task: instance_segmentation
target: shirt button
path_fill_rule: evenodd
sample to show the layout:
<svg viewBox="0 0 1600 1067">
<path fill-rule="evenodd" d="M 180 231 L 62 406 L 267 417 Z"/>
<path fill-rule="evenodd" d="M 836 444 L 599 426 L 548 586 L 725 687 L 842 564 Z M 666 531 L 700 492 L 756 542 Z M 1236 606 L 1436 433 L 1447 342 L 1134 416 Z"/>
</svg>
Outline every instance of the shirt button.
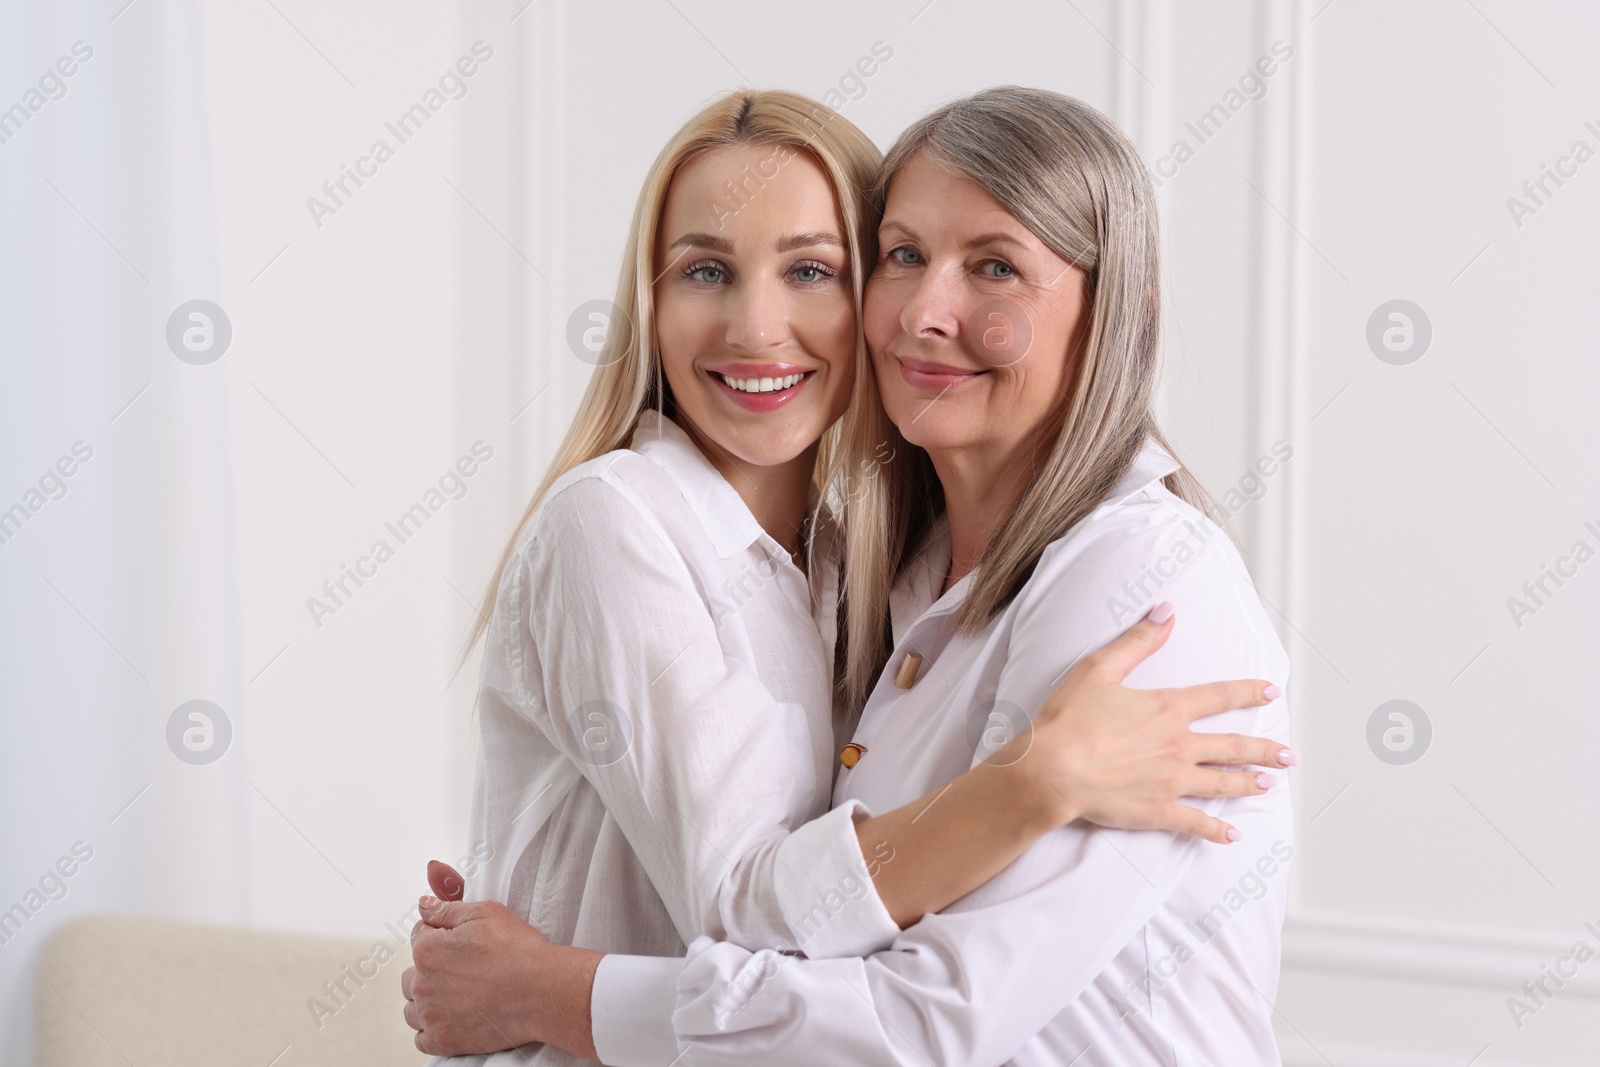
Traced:
<svg viewBox="0 0 1600 1067">
<path fill-rule="evenodd" d="M 847 769 L 855 767 L 867 750 L 865 746 L 855 743 L 849 743 L 842 748 L 839 754 L 840 763 Z"/>
<path fill-rule="evenodd" d="M 908 653 L 902 662 L 894 683 L 897 688 L 904 689 L 910 689 L 916 680 L 923 658 L 919 653 Z"/>
</svg>

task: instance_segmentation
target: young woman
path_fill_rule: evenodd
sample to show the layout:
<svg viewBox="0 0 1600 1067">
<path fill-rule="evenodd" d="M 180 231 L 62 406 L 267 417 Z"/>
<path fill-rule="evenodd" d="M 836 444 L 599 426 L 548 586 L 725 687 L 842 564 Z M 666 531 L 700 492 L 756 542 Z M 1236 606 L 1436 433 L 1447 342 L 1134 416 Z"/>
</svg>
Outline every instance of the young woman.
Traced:
<svg viewBox="0 0 1600 1067">
<path fill-rule="evenodd" d="M 469 889 L 483 918 L 484 945 L 506 951 L 505 920 L 590 951 L 672 957 L 701 936 L 807 953 L 811 959 L 867 953 L 1002 871 L 1045 832 L 1084 818 L 1101 825 L 1180 828 L 1226 842 L 1228 825 L 1176 802 L 1178 796 L 1260 796 L 1271 777 L 1200 766 L 1291 763 L 1280 741 L 1190 732 L 1194 717 L 1272 700 L 1266 682 L 1221 683 L 1179 695 L 1126 690 L 1120 679 L 1171 630 L 1164 614 L 1070 673 L 1063 668 L 1124 628 L 1106 626 L 1090 646 L 1043 615 L 1006 634 L 1012 643 L 1030 637 L 1055 673 L 1001 699 L 968 685 L 943 649 L 951 635 L 907 634 L 904 609 L 887 601 L 889 578 L 912 581 L 913 568 L 890 566 L 932 521 L 942 500 L 930 470 L 891 457 L 879 481 L 859 476 L 885 441 L 919 441 L 905 421 L 903 440 L 884 423 L 872 372 L 858 375 L 861 263 L 873 261 L 875 151 L 859 132 L 804 98 L 782 93 L 739 93 L 702 112 L 662 153 L 642 192 L 620 293 L 627 310 L 554 469 L 503 565 L 490 615 L 474 837 L 494 850 Z M 833 677 L 844 708 L 908 691 L 959 705 L 964 749 L 941 753 L 894 805 L 847 800 L 826 815 L 842 721 L 829 697 Z M 451 1053 L 507 1049 L 529 1031 L 511 1018 L 523 991 L 514 981 L 464 994 L 449 973 L 433 974 L 434 943 L 419 939 L 404 984 L 420 1049 Z M 835 625 L 836 532 L 824 504 L 842 498 L 848 534 L 842 633 Z M 1015 447 L 1001 468 L 983 472 L 998 504 L 1038 458 Z M 1089 473 L 1102 481 L 1121 478 L 1146 429 L 1142 423 Z M 846 768 L 893 760 L 892 747 L 861 735 L 843 750 Z M 851 483 L 837 475 L 834 423 L 850 404 Z M 437 1005 L 452 992 L 477 1018 L 468 1034 Z M 1005 433 L 1029 426 L 997 405 L 980 416 Z M 982 556 L 982 539 L 955 542 L 964 568 Z M 891 617 L 899 653 L 881 681 Z M 1104 484 L 1072 482 L 1075 508 Z M 530 1051 L 552 1063 L 565 1056 L 547 1047 Z M 1064 355 L 1064 338 L 1035 337 Z"/>
</svg>

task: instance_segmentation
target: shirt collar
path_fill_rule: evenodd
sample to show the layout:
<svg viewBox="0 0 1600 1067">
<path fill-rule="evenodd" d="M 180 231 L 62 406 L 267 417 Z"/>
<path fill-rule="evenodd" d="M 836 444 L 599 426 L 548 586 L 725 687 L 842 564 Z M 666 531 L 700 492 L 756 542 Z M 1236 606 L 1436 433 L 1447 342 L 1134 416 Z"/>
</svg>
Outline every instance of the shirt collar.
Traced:
<svg viewBox="0 0 1600 1067">
<path fill-rule="evenodd" d="M 1101 506 L 1118 503 L 1142 491 L 1155 482 L 1180 469 L 1180 465 L 1164 448 L 1151 438 L 1147 437 L 1143 447 L 1122 477 L 1118 480 L 1102 502 Z"/>
<path fill-rule="evenodd" d="M 891 624 L 896 644 L 913 622 L 923 617 L 946 614 L 957 609 L 964 601 L 972 583 L 973 573 L 967 574 L 941 595 L 940 590 L 950 565 L 951 545 L 947 516 L 941 514 L 924 537 L 921 545 L 893 586 L 890 596 Z M 1147 439 L 1140 452 L 1099 506 L 1116 505 L 1143 491 L 1181 466 L 1155 440 Z"/>
<path fill-rule="evenodd" d="M 672 478 L 714 545 L 719 557 L 727 558 L 747 549 L 766 534 L 740 496 L 710 462 L 682 428 L 659 412 L 652 409 L 641 413 L 629 447 L 657 464 Z"/>
</svg>

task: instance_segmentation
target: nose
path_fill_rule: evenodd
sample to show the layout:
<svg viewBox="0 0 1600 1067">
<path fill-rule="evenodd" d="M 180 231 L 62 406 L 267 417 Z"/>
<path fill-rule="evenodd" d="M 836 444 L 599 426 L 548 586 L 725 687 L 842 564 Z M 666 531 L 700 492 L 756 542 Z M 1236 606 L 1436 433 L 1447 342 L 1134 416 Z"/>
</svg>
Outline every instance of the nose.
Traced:
<svg viewBox="0 0 1600 1067">
<path fill-rule="evenodd" d="M 733 298 L 736 303 L 730 316 L 726 340 L 730 347 L 751 352 L 756 352 L 787 340 L 789 334 L 788 307 L 783 295 L 773 287 L 761 284 L 750 284 L 738 287 Z"/>
<path fill-rule="evenodd" d="M 905 334 L 912 337 L 951 340 L 959 334 L 958 296 L 956 282 L 943 271 L 930 269 L 922 272 L 901 311 L 899 322 Z"/>
</svg>

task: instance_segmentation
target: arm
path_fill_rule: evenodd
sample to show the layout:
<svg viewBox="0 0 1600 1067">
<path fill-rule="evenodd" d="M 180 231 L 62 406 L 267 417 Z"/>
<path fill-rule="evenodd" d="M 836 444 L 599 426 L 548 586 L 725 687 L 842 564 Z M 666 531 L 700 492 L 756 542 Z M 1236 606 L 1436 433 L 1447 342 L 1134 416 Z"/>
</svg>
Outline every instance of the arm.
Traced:
<svg viewBox="0 0 1600 1067">
<path fill-rule="evenodd" d="M 611 1063 L 666 1063 L 684 1049 L 683 1063 L 806 1063 L 809 1052 L 822 1047 L 843 1062 L 987 1064 L 1007 1059 L 1102 976 L 1117 974 L 1109 966 L 1143 929 L 1182 885 L 1184 901 L 1219 895 L 1248 868 L 1252 855 L 1172 835 L 1099 830 L 1078 823 L 1050 833 L 1007 870 L 979 890 L 900 935 L 891 948 L 863 960 L 807 960 L 699 940 L 685 962 L 609 956 L 600 964 L 593 989 L 594 1036 Z M 1140 685 L 1182 685 L 1217 672 L 1283 674 L 1286 664 L 1241 572 L 1192 564 L 1164 591 L 1208 625 L 1195 627 L 1137 673 Z M 1212 815 L 1224 808 L 1259 850 L 1277 833 L 1288 834 L 1288 795 L 1282 791 L 1202 805 Z M 1024 706 L 1040 697 L 1053 673 L 1038 669 L 1052 651 L 1028 646 L 1031 628 L 1021 614 L 1001 689 Z M 1255 942 L 1268 951 L 1214 963 L 1219 972 L 1270 989 L 1276 975 L 1276 930 L 1263 925 Z M 1287 740 L 1287 710 L 1279 703 L 1267 709 L 1229 711 L 1202 724 L 1208 730 L 1249 729 Z M 617 998 L 675 984 L 675 1011 L 651 1024 Z M 1106 602 L 1092 583 L 1061 582 L 1055 607 Z M 630 1030 L 655 1036 L 624 1049 L 615 1043 L 620 1018 L 628 1018 Z M 1081 609 L 1074 617 L 1092 644 L 1098 618 Z M 1063 631 L 1040 621 L 1041 637 Z M 1109 575 L 1125 569 L 1113 559 Z"/>
<path fill-rule="evenodd" d="M 976 876 L 961 870 L 945 882 L 917 880 L 917 851 L 938 858 L 942 834 L 989 840 L 989 857 L 1023 850 L 1018 837 L 1001 836 L 995 823 L 1037 806 L 1061 805 L 1063 821 L 1076 813 L 1102 825 L 1114 820 L 1103 808 L 1119 808 L 1124 824 L 1205 828 L 1206 814 L 1176 803 L 1174 796 L 1236 792 L 1238 777 L 1195 766 L 1200 763 L 1276 762 L 1246 738 L 1189 731 L 1193 718 L 1226 707 L 1258 703 L 1261 693 L 1249 683 L 1203 686 L 1186 694 L 1125 689 L 1120 681 L 1171 634 L 1171 622 L 1144 621 L 1100 651 L 1081 660 L 1044 703 L 1037 728 L 952 784 L 866 825 L 860 843 L 898 841 L 903 860 L 866 865 L 882 886 L 900 877 L 907 900 L 963 896 L 959 879 Z M 591 1055 L 589 1009 L 599 956 L 585 950 L 550 946 L 525 922 L 497 904 L 427 906 L 414 938 L 416 965 L 404 978 L 408 1021 L 433 1020 L 418 1040 L 425 1051 L 487 1051 L 542 1038 L 583 1055 Z M 647 1031 L 653 1018 L 669 1029 L 681 961 L 613 956 L 612 967 L 627 967 L 635 980 L 646 971 L 658 981 L 634 981 L 624 995 L 598 998 L 621 1009 L 610 1014 L 625 1025 L 630 1012 Z M 994 816 L 982 807 L 1008 801 L 982 799 L 984 790 L 1013 788 L 1032 798 Z M 459 899 L 460 882 L 440 863 L 428 872 L 436 893 L 447 900 Z M 1067 640 L 1046 630 L 1035 653 L 1055 665 Z M 858 848 L 855 829 L 842 822 L 855 863 L 863 852 L 881 858 L 880 848 Z M 1052 665 L 1051 678 L 1017 697 L 1038 703 L 1059 672 Z M 947 867 L 960 867 L 981 849 L 947 855 Z M 472 923 L 460 923 L 456 908 L 472 908 Z M 444 1043 L 438 1035 L 465 1034 L 460 1044 Z M 761 959 L 791 960 L 769 953 Z M 1059 763 L 1062 751 L 1074 757 Z"/>
<path fill-rule="evenodd" d="M 631 476 L 619 473 L 614 479 L 588 478 L 570 484 L 547 500 L 515 581 L 517 645 L 532 651 L 516 706 L 591 784 L 643 867 L 685 944 L 704 933 L 749 944 L 798 947 L 774 885 L 778 846 L 786 840 L 793 815 L 794 773 L 814 774 L 808 758 L 801 768 L 780 717 L 798 710 L 775 702 L 748 661 L 727 651 L 712 611 L 680 552 L 694 559 L 695 545 L 676 546 L 638 495 Z M 844 859 L 838 849 L 818 856 L 813 866 L 838 881 L 861 864 L 852 836 Z M 880 905 L 875 930 L 892 926 Z M 856 910 L 865 923 L 875 917 L 865 906 Z"/>
<path fill-rule="evenodd" d="M 1191 762 L 1265 763 L 1284 750 L 1279 742 L 1190 730 L 1193 719 L 1262 701 L 1255 683 L 1210 684 L 1176 692 L 1124 689 L 1119 680 L 1171 636 L 1171 616 L 1161 624 L 1144 621 L 1076 665 L 1048 700 L 1030 744 L 1009 746 L 931 797 L 950 804 L 954 816 L 942 824 L 941 834 L 957 833 L 963 819 L 975 834 L 998 820 L 965 809 L 984 788 L 1020 767 L 1032 768 L 1015 780 L 1026 788 L 1042 788 L 1041 804 L 1055 803 L 1087 812 L 1099 824 L 1098 811 L 1109 801 L 1118 803 L 1131 821 L 1212 818 L 1167 797 L 1174 788 L 1187 796 L 1248 775 L 1187 766 L 1198 788 L 1185 790 L 1159 780 L 1159 766 L 1174 759 L 1168 744 L 1181 732 L 1179 751 L 1202 754 Z M 467 1043 L 452 1048 L 490 1048 L 502 1034 L 519 1033 L 594 1059 L 590 1002 L 601 953 L 553 946 L 516 916 L 466 914 L 484 920 L 473 927 L 451 905 L 439 906 L 424 900 L 419 949 L 426 939 L 433 967 L 455 967 L 432 975 L 435 996 L 457 997 L 458 1015 L 434 1009 L 429 1016 L 438 1032 Z M 610 963 L 624 970 L 624 1005 L 629 1016 L 651 1018 L 662 1028 L 673 1013 L 682 960 L 617 956 Z M 865 852 L 869 826 L 902 849 L 919 830 L 911 812 L 928 810 L 925 799 L 857 825 Z M 429 884 L 442 901 L 460 900 L 461 878 L 447 865 L 433 861 L 428 868 Z M 740 951 L 719 964 L 731 975 L 758 959 L 760 968 L 790 966 L 792 957 Z M 1062 738 L 1074 738 L 1076 757 L 1053 780 L 1041 767 Z M 455 955 L 439 952 L 425 926 L 457 930 L 472 940 Z M 911 884 L 905 895 L 939 892 L 938 886 Z M 893 863 L 883 863 L 873 876 L 881 887 Z M 699 939 L 694 952 L 718 951 L 711 939 Z M 533 995 L 504 998 L 507 989 L 534 991 Z M 649 1042 L 649 1025 L 628 1040 Z M 923 848 L 935 848 L 931 831 L 919 841 Z M 1263 792 L 1252 780 L 1241 796 Z M 486 976 L 482 963 L 495 959 L 496 969 Z M 960 794 L 956 790 L 968 779 L 977 787 Z M 738 1000 L 718 994 L 724 1010 Z M 406 984 L 407 997 L 428 1001 Z M 1267 745 L 1273 751 L 1247 751 L 1252 744 Z"/>
<path fill-rule="evenodd" d="M 1192 721 L 1237 707 L 1256 706 L 1274 699 L 1275 687 L 1248 681 L 1208 684 L 1174 692 L 1128 689 L 1121 684 L 1128 674 L 1166 642 L 1174 627 L 1170 605 L 1164 604 L 1123 633 L 1095 653 L 1080 660 L 1044 701 L 1035 726 L 946 786 L 885 815 L 860 821 L 856 828 L 863 854 L 896 857 L 895 863 L 877 863 L 873 884 L 901 929 L 961 898 L 999 873 L 1045 833 L 1080 818 L 1102 828 L 1180 830 L 1221 845 L 1236 828 L 1177 799 L 1259 795 L 1272 783 L 1255 772 L 1219 770 L 1214 764 L 1284 767 L 1297 758 L 1274 739 L 1192 731 Z"/>
<path fill-rule="evenodd" d="M 814 957 L 860 954 L 887 945 L 899 929 L 967 894 L 1016 859 L 1037 837 L 1085 812 L 1102 825 L 1173 826 L 1221 837 L 1226 827 L 1174 802 L 1177 795 L 1234 795 L 1257 790 L 1253 777 L 1186 774 L 1166 796 L 1167 809 L 1155 812 L 1126 783 L 1147 784 L 1156 765 L 1175 774 L 1209 758 L 1192 748 L 1158 751 L 1169 735 L 1150 731 L 1130 703 L 1151 699 L 1114 683 L 1165 638 L 1171 624 L 1140 623 L 1117 650 L 1120 675 L 1069 677 L 1050 698 L 1027 758 L 981 764 L 943 789 L 879 817 L 856 821 L 865 811 L 858 804 L 823 817 L 788 836 L 786 784 L 762 769 L 785 765 L 784 733 L 771 727 L 778 708 L 748 665 L 725 657 L 711 615 L 676 555 L 637 507 L 604 481 L 578 481 L 551 501 L 528 560 L 529 626 L 542 660 L 570 666 L 538 680 L 542 698 L 523 702 L 541 729 L 589 779 L 635 850 L 686 943 L 703 934 L 757 947 L 802 949 Z M 1124 725 L 1119 765 L 1073 767 L 1070 792 L 1059 789 L 1061 766 L 1093 731 L 1104 749 L 1107 723 Z M 629 728 L 625 752 L 586 748 L 587 734 L 556 711 L 602 706 L 606 729 Z M 821 923 L 814 920 L 819 899 L 859 887 L 860 894 Z M 1259 761 L 1277 766 L 1275 744 Z M 1128 776 L 1129 760 L 1143 770 Z"/>
</svg>

